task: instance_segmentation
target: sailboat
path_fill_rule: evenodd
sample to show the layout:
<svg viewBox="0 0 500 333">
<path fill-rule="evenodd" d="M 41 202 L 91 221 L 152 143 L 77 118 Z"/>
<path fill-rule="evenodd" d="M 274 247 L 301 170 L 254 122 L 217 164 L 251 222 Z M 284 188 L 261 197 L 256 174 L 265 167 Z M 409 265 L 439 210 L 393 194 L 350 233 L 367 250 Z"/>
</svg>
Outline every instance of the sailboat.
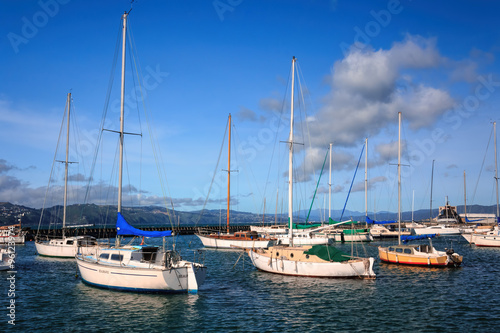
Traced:
<svg viewBox="0 0 500 333">
<path fill-rule="evenodd" d="M 293 153 L 294 137 L 293 133 L 294 115 L 294 75 L 296 58 L 293 57 L 292 62 L 291 93 L 291 118 L 290 122 L 289 147 L 288 191 L 289 245 L 280 245 L 272 246 L 267 249 L 247 249 L 247 252 L 254 266 L 258 269 L 263 271 L 285 275 L 316 277 L 339 278 L 360 278 L 371 279 L 375 278 L 375 274 L 373 270 L 374 258 L 361 258 L 350 256 L 340 251 L 333 246 L 328 244 L 312 245 L 296 245 L 294 236 L 293 221 Z"/>
<path fill-rule="evenodd" d="M 66 236 L 67 205 L 68 187 L 68 168 L 69 164 L 74 163 L 69 161 L 69 143 L 70 121 L 71 97 L 71 93 L 67 93 L 67 98 L 66 107 L 67 111 L 66 116 L 67 120 L 66 143 L 66 151 L 64 165 L 65 165 L 64 188 L 63 217 L 62 215 L 62 236 L 54 238 L 43 238 L 36 236 L 35 243 L 37 253 L 42 256 L 65 258 L 74 258 L 78 252 L 87 254 L 94 253 L 98 244 L 94 237 L 86 235 L 70 237 Z M 43 217 L 43 210 L 39 221 L 41 222 Z"/>
<path fill-rule="evenodd" d="M 462 234 L 463 237 L 470 243 L 480 247 L 500 247 L 500 218 L 499 201 L 498 178 L 497 155 L 497 147 L 496 126 L 496 122 L 493 122 L 494 138 L 495 169 L 496 196 L 496 213 L 495 217 L 496 225 L 493 229 L 485 233 L 478 233 Z"/>
<path fill-rule="evenodd" d="M 230 166 L 231 156 L 231 114 L 229 114 L 228 123 L 229 130 L 228 131 L 228 167 L 227 174 L 228 172 L 227 185 L 227 212 L 226 216 L 227 222 L 227 233 L 205 233 L 201 230 L 196 235 L 202 242 L 205 247 L 210 248 L 227 249 L 250 248 L 266 248 L 273 244 L 274 240 L 270 238 L 266 238 L 259 236 L 259 233 L 255 231 L 241 231 L 233 233 L 230 233 L 230 176 L 231 170 Z"/>
<path fill-rule="evenodd" d="M 410 240 L 415 239 L 429 238 L 430 244 L 410 245 L 401 243 L 403 237 L 399 233 L 398 241 L 398 245 L 384 247 L 380 246 L 378 249 L 380 260 L 387 263 L 393 263 L 420 266 L 434 266 L 441 267 L 452 266 L 457 267 L 462 263 L 463 257 L 454 252 L 452 248 L 445 251 L 437 251 L 432 245 L 431 235 L 413 236 L 407 236 L 403 238 Z M 398 229 L 401 230 L 401 112 L 398 113 L 399 124 L 398 147 Z"/>
<path fill-rule="evenodd" d="M 135 228 L 128 224 L 121 213 L 122 209 L 122 192 L 123 148 L 124 128 L 125 46 L 128 14 L 126 11 L 122 17 L 122 73 L 121 96 L 120 131 L 118 191 L 118 209 L 116 226 L 117 236 L 114 247 L 103 248 L 98 250 L 95 254 L 87 255 L 81 253 L 76 255 L 79 272 L 84 283 L 92 286 L 115 290 L 154 293 L 180 293 L 184 292 L 197 293 L 199 287 L 205 280 L 207 268 L 204 264 L 183 260 L 175 250 L 167 250 L 163 247 L 142 245 L 135 245 L 120 246 L 120 235 L 128 235 L 148 237 L 164 237 L 173 235 L 171 231 L 145 231 Z"/>
</svg>

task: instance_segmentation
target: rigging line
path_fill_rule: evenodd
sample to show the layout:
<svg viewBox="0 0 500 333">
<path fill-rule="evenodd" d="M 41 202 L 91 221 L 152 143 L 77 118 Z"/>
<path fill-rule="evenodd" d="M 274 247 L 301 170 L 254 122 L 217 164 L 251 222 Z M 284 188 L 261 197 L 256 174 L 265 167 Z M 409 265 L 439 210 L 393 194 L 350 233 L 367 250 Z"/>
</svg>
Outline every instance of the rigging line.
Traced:
<svg viewBox="0 0 500 333">
<path fill-rule="evenodd" d="M 480 178 L 484 167 L 485 161 L 489 148 L 493 135 L 493 129 L 492 127 L 490 134 L 485 153 L 483 159 L 478 177 L 476 183 L 473 194 L 471 202 L 473 203 L 475 198 L 476 193 L 479 183 Z"/>
<path fill-rule="evenodd" d="M 161 149 L 157 146 L 156 142 L 158 141 L 156 133 L 151 126 L 151 122 L 152 116 L 148 110 L 147 103 L 143 89 L 142 85 L 139 84 L 139 88 L 148 130 L 152 147 L 153 154 L 155 161 L 158 174 L 160 181 L 160 185 L 163 195 L 166 211 L 167 209 L 167 215 L 172 228 L 174 227 L 175 212 L 174 210 L 173 201 L 170 194 L 171 211 L 172 209 L 173 217 L 170 215 L 170 211 L 168 207 L 167 193 L 171 193 L 170 192 L 167 179 L 165 170 L 163 166 L 163 158 L 161 153 Z M 135 66 L 135 73 L 137 74 L 139 82 L 142 75 L 142 70 L 136 59 L 139 56 L 134 52 L 130 52 L 133 56 L 133 62 Z M 133 37 L 131 31 L 129 33 L 129 44 L 133 46 L 134 45 Z M 165 183 L 167 188 L 165 191 Z"/>
<path fill-rule="evenodd" d="M 249 174 L 251 177 L 256 187 L 257 192 L 260 193 L 257 180 L 249 163 L 246 163 L 246 159 L 242 159 L 241 165 L 244 170 L 245 177 L 248 183 L 254 206 L 254 208 L 260 212 L 260 208 L 258 208 L 255 197 L 253 188 L 250 179 Z M 236 131 L 236 127 L 234 121 L 232 123 L 233 130 L 232 135 L 234 139 L 233 145 L 237 147 L 239 142 L 241 148 L 241 142 L 238 131 Z M 236 166 L 240 165 L 238 158 L 238 154 L 232 154 L 236 160 Z M 259 213 L 256 214 L 260 217 Z"/>
<path fill-rule="evenodd" d="M 308 222 L 311 210 L 316 196 L 317 191 L 321 178 L 324 168 L 327 158 L 328 157 L 329 149 L 327 149 L 327 153 L 326 153 L 322 168 L 320 173 L 314 194 L 312 199 L 310 208 L 306 219 L 306 223 Z M 321 214 L 321 211 L 320 212 Z"/>
<path fill-rule="evenodd" d="M 62 134 L 64 127 L 64 122 L 66 115 L 67 110 L 69 106 L 68 106 L 66 102 L 66 105 L 64 109 L 63 118 L 62 120 L 58 138 L 56 148 L 54 155 L 50 174 L 44 198 L 42 209 L 40 216 L 37 232 L 37 237 L 39 232 L 45 208 L 47 196 L 49 192 L 49 189 L 53 175 L 54 169 L 56 164 L 56 160 L 59 147 Z"/>
<path fill-rule="evenodd" d="M 346 206 L 350 195 L 354 180 L 355 180 L 356 175 L 361 159 L 363 155 L 363 152 L 365 148 L 365 143 L 362 148 L 362 150 L 360 156 L 358 160 L 357 166 L 352 180 L 351 183 L 347 197 L 341 214 L 340 220 L 341 222 L 345 211 Z"/>
<path fill-rule="evenodd" d="M 204 202 L 202 209 L 199 214 L 197 219 L 195 222 L 195 227 L 201 219 L 201 218 L 203 214 L 210 195 L 210 194 L 217 172 L 223 150 L 226 136 L 228 131 L 229 121 L 229 119 L 228 119 L 221 146 L 217 162 L 214 171 L 211 183 L 210 184 L 207 195 Z"/>
<path fill-rule="evenodd" d="M 113 59 L 110 75 L 108 83 L 108 88 L 102 113 L 100 126 L 99 127 L 99 131 L 96 142 L 93 161 L 90 171 L 90 174 L 84 199 L 84 203 L 87 203 L 89 199 L 89 193 L 92 182 L 93 177 L 92 177 L 95 170 L 100 144 L 101 142 L 108 110 L 111 93 L 112 88 L 114 80 L 114 74 L 116 67 L 119 52 L 120 38 L 122 26 L 122 22 L 120 20 L 115 48 L 115 53 Z"/>
<path fill-rule="evenodd" d="M 278 142 L 279 142 L 278 138 L 280 133 L 279 134 L 279 130 L 281 126 L 285 108 L 286 104 L 286 93 L 288 90 L 290 79 L 291 70 L 290 69 L 289 73 L 286 86 L 285 87 L 285 92 L 283 95 L 283 97 L 281 105 L 281 110 L 278 117 L 278 126 L 275 134 L 275 138 L 273 147 L 270 161 L 264 190 L 264 196 L 266 196 L 267 189 L 267 185 L 269 180 L 272 167 L 272 163 L 274 158 L 276 147 L 277 146 L 279 147 Z M 279 175 L 281 168 L 280 169 L 279 156 L 279 148 L 278 149 L 278 153 L 277 164 L 278 178 L 279 180 Z"/>
</svg>

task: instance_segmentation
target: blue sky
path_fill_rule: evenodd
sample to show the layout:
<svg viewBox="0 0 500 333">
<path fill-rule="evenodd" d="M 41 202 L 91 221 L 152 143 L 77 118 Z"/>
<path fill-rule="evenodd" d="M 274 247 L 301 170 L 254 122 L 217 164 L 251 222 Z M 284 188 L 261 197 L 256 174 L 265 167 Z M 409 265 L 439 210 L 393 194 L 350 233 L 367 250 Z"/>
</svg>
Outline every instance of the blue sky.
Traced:
<svg viewBox="0 0 500 333">
<path fill-rule="evenodd" d="M 286 194 L 286 145 L 280 142 L 288 139 L 289 92 L 287 86 L 292 56 L 297 56 L 307 107 L 304 114 L 296 117 L 297 140 L 305 144 L 297 147 L 296 208 L 308 207 L 329 143 L 334 142 L 333 169 L 333 209 L 342 209 L 365 138 L 368 137 L 369 192 L 368 207 L 369 211 L 396 211 L 397 113 L 402 111 L 404 149 L 403 210 L 410 210 L 413 191 L 415 195 L 415 209 L 429 209 L 431 165 L 435 159 L 433 201 L 436 208 L 448 196 L 451 204 L 464 204 L 463 175 L 466 171 L 468 204 L 495 204 L 493 142 L 488 147 L 493 121 L 497 121 L 500 95 L 498 4 L 491 1 L 318 1 L 260 1 L 240 0 L 200 1 L 138 1 L 134 2 L 129 20 L 146 90 L 168 184 L 167 194 L 179 210 L 201 209 L 215 170 L 229 112 L 234 120 L 233 152 L 232 197 L 232 209 L 261 213 L 265 197 L 268 215 L 275 213 L 277 189 L 280 197 Z M 80 135 L 76 140 L 81 164 L 70 167 L 70 175 L 88 175 L 107 91 L 122 13 L 130 8 L 130 1 L 3 1 L 0 23 L 2 56 L 0 92 L 0 200 L 35 207 L 42 206 L 58 139 L 67 93 L 71 91 Z M 147 158 L 149 138 L 143 137 L 142 155 L 140 140 L 127 136 L 127 157 L 141 155 L 143 176 L 137 176 L 132 162 L 123 183 L 134 185 L 124 204 L 163 204 L 152 158 Z M 207 208 L 224 208 L 227 159 L 225 147 Z M 349 210 L 364 211 L 364 156 L 347 206 Z M 327 207 L 327 171 L 321 180 L 315 208 Z M 116 76 L 110 100 L 109 123 L 116 122 L 118 94 Z M 86 182 L 76 182 L 71 202 L 82 202 Z M 134 132 L 139 126 L 130 109 L 127 128 Z M 111 150 L 103 161 L 111 166 L 115 154 Z M 109 183 L 109 177 L 93 175 L 95 182 Z M 130 97 L 132 90 L 131 75 L 126 90 Z"/>
</svg>

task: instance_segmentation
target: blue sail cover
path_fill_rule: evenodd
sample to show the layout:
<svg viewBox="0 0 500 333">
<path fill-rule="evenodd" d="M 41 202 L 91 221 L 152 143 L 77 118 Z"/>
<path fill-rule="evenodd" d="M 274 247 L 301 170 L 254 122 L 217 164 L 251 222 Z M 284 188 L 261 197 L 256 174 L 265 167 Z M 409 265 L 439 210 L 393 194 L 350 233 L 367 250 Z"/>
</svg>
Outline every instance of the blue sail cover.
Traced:
<svg viewBox="0 0 500 333">
<path fill-rule="evenodd" d="M 401 237 L 401 241 L 405 242 L 405 243 L 412 240 L 418 240 L 423 239 L 432 238 L 436 236 L 436 234 L 423 234 L 425 235 L 420 235 L 410 236 L 402 235 Z"/>
<path fill-rule="evenodd" d="M 164 237 L 172 235 L 172 231 L 168 230 L 169 231 L 145 231 L 135 228 L 128 224 L 124 218 L 121 213 L 118 213 L 116 225 L 117 235 L 132 235 L 136 236 L 155 237 Z"/>
<path fill-rule="evenodd" d="M 383 221 L 379 221 L 373 220 L 367 216 L 366 217 L 366 223 L 371 224 L 388 224 L 397 223 L 397 221 L 393 220 Z"/>
<path fill-rule="evenodd" d="M 474 222 L 481 221 L 484 219 L 481 219 L 469 220 L 466 215 L 465 217 L 465 221 L 469 223 L 470 222 Z"/>
</svg>

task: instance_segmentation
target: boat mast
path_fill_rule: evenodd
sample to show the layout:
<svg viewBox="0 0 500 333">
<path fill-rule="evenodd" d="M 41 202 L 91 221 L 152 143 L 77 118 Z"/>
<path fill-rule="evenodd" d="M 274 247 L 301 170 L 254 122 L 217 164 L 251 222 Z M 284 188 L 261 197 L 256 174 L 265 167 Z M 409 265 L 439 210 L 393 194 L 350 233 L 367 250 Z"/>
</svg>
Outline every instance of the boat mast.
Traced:
<svg viewBox="0 0 500 333">
<path fill-rule="evenodd" d="M 433 186 L 433 182 L 434 164 L 435 160 L 433 160 L 432 163 L 431 180 L 430 198 L 430 217 L 429 222 L 432 222 L 432 198 Z"/>
<path fill-rule="evenodd" d="M 499 209 L 499 199 L 498 180 L 498 176 L 497 157 L 497 143 L 496 126 L 496 122 L 497 121 L 493 122 L 494 130 L 494 143 L 495 163 L 495 171 L 496 191 L 496 200 L 497 198 L 496 207 L 496 222 L 499 223 L 499 218 L 500 214 Z"/>
<path fill-rule="evenodd" d="M 329 210 L 329 218 L 328 222 L 330 221 L 331 217 L 331 195 L 332 177 L 332 143 L 330 143 L 330 150 L 329 171 Z"/>
<path fill-rule="evenodd" d="M 227 179 L 228 177 L 227 198 L 227 232 L 229 235 L 230 227 L 230 180 L 230 176 L 231 168 L 230 170 L 231 150 L 231 114 L 229 114 L 229 118 L 228 122 L 229 122 L 228 143 L 228 171 L 227 169 L 228 174 Z"/>
<path fill-rule="evenodd" d="M 414 192 L 415 192 L 413 189 L 412 198 L 412 224 L 414 220 Z"/>
<path fill-rule="evenodd" d="M 398 240 L 398 244 L 401 245 L 401 112 L 398 112 L 399 127 L 398 134 L 398 231 L 399 235 Z"/>
<path fill-rule="evenodd" d="M 466 220 L 467 218 L 467 211 L 466 207 L 467 209 L 466 202 L 466 173 L 464 169 L 464 213 Z"/>
<path fill-rule="evenodd" d="M 123 21 L 122 34 L 122 56 L 121 89 L 120 119 L 120 131 L 119 162 L 118 190 L 118 203 L 117 212 L 121 214 L 122 202 L 122 189 L 123 167 L 123 154 L 124 132 L 124 110 L 125 88 L 125 71 L 126 49 L 126 28 L 128 12 L 125 12 L 122 17 Z M 119 236 L 117 234 L 116 241 L 116 246 L 119 246 L 120 242 Z"/>
<path fill-rule="evenodd" d="M 288 206 L 289 213 L 288 211 L 289 219 L 289 230 L 290 246 L 293 246 L 293 143 L 294 135 L 293 137 L 294 114 L 294 71 L 296 58 L 293 56 L 292 63 L 292 69 L 291 92 L 291 115 L 290 124 L 289 147 L 289 193 L 288 200 L 289 202 Z"/>
<path fill-rule="evenodd" d="M 70 119 L 70 109 L 71 93 L 68 93 L 67 96 L 67 133 L 66 144 L 65 167 L 65 172 L 64 193 L 63 214 L 62 235 L 63 239 L 65 235 L 66 216 L 67 212 L 67 190 L 68 170 L 68 166 L 69 162 L 68 158 L 69 152 L 69 141 Z"/>
<path fill-rule="evenodd" d="M 367 172 L 368 154 L 368 148 L 367 146 L 368 142 L 368 138 L 365 138 L 365 185 L 365 222 L 368 215 L 367 212 L 367 191 L 368 187 L 367 178 Z"/>
</svg>

